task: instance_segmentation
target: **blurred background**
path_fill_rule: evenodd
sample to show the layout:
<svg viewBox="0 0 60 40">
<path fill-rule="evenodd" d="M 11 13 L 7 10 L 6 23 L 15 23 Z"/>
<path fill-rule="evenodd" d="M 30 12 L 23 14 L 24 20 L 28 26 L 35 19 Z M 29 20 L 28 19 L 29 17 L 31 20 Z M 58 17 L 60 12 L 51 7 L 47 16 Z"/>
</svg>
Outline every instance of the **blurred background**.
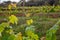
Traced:
<svg viewBox="0 0 60 40">
<path fill-rule="evenodd" d="M 16 6 L 22 6 L 23 2 L 25 5 L 26 6 L 37 6 L 48 5 L 52 5 L 50 6 L 55 5 L 60 5 L 60 0 L 0 0 L 0 6 L 6 6 L 11 3 L 14 3 L 18 5 Z"/>
<path fill-rule="evenodd" d="M 36 30 L 35 31 L 36 35 L 37 33 L 40 38 L 45 36 L 47 31 L 48 30 L 55 25 L 58 20 L 60 20 L 60 0 L 0 0 L 0 23 L 5 22 L 6 22 L 5 17 L 6 19 L 8 15 L 9 16 L 13 14 L 18 17 L 19 20 L 18 25 L 12 25 L 13 27 L 14 32 L 18 33 L 21 32 L 22 32 L 23 36 L 24 34 L 25 28 L 27 25 L 26 24 L 26 20 L 30 19 L 34 19 L 32 20 L 34 21 L 32 25 L 34 25 Z M 60 40 L 60 29 L 59 29 L 56 34 L 57 36 L 57 40 Z M 26 17 L 27 14 L 29 17 Z"/>
</svg>

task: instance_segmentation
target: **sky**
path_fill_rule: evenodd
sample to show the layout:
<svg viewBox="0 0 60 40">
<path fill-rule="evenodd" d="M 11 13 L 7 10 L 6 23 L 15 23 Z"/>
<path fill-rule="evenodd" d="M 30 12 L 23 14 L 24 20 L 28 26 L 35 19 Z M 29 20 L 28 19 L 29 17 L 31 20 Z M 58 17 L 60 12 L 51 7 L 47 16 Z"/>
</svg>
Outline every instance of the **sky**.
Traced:
<svg viewBox="0 0 60 40">
<path fill-rule="evenodd" d="M 11 0 L 13 3 L 13 1 L 18 2 L 21 0 Z M 0 0 L 0 2 L 7 1 L 9 0 Z M 25 0 L 27 1 L 29 0 Z"/>
</svg>

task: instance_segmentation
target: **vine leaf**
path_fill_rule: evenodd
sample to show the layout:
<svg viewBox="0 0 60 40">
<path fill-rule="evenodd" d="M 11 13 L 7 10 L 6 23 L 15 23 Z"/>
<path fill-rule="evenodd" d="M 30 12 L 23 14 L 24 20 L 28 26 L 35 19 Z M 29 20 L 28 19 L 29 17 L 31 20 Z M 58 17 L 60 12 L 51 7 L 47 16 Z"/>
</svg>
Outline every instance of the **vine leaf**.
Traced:
<svg viewBox="0 0 60 40">
<path fill-rule="evenodd" d="M 16 25 L 18 21 L 18 18 L 16 16 L 12 15 L 9 17 L 9 22 L 13 24 L 15 23 Z"/>
</svg>

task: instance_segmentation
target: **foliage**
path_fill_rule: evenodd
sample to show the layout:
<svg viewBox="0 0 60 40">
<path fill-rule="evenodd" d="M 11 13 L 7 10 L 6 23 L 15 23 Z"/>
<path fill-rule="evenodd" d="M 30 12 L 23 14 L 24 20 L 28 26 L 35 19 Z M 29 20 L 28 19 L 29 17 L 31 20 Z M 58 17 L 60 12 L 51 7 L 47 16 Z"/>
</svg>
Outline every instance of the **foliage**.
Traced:
<svg viewBox="0 0 60 40">
<path fill-rule="evenodd" d="M 17 35 L 16 40 L 23 40 L 22 33 L 20 32 L 16 35 L 16 37 Z"/>
<path fill-rule="evenodd" d="M 10 5 L 8 5 L 8 9 L 11 10 L 12 6 Z"/>
<path fill-rule="evenodd" d="M 45 6 L 33 7 L 35 6 L 31 7 L 24 7 L 26 14 L 27 12 L 29 16 L 30 14 L 28 13 L 43 13 L 56 12 L 60 12 L 60 6 L 58 5 L 56 6 Z M 13 8 L 12 7 L 14 6 L 10 6 L 9 4 L 8 9 L 9 9 L 13 12 L 12 13 L 16 14 L 14 13 L 16 9 L 16 13 L 17 13 L 21 12 L 19 13 L 23 13 L 23 9 L 22 11 L 23 7 L 14 7 L 14 11 L 13 9 L 12 11 Z M 6 9 L 7 11 L 7 8 L 3 8 Z M 2 7 L 1 9 L 3 9 Z M 17 12 L 17 11 L 18 11 L 18 12 Z"/>
<path fill-rule="evenodd" d="M 32 14 L 32 18 L 30 13 L 41 13 L 42 12 L 42 13 L 48 13 L 48 12 L 60 12 L 60 6 L 41 6 L 41 7 L 29 7 L 27 8 L 27 7 L 24 7 L 26 12 L 29 12 L 23 15 L 25 15 L 25 17 L 19 17 L 17 18 L 15 15 L 12 15 L 8 17 L 8 21 L 7 22 L 4 22 L 0 24 L 0 40 L 40 40 L 42 34 L 46 32 L 46 30 L 43 30 L 43 29 L 46 29 L 46 27 L 45 26 L 49 26 L 52 25 L 50 24 L 51 23 L 51 21 L 50 21 L 51 19 L 46 19 L 44 15 L 44 18 L 40 19 L 40 16 L 37 15 L 36 14 L 33 16 L 33 14 Z M 58 21 L 53 27 L 47 31 L 47 33 L 46 33 L 46 40 L 56 40 L 56 32 L 59 29 L 59 23 L 60 23 L 60 21 Z M 16 8 L 16 4 L 15 5 L 10 5 L 8 7 L 9 10 L 11 10 L 10 13 L 15 13 L 15 12 L 17 13 L 18 11 L 13 11 L 11 10 L 12 9 L 12 6 L 14 6 Z M 47 20 L 50 21 L 50 23 L 47 23 Z M 24 12 L 22 10 L 18 12 Z M 42 30 L 45 31 L 45 32 L 42 32 Z M 17 19 L 20 18 L 20 20 Z M 52 20 L 52 23 L 54 20 Z M 20 22 L 20 21 L 23 21 L 23 22 Z M 43 23 L 41 21 L 44 21 Z M 26 9 L 28 9 L 27 11 Z M 18 24 L 20 22 L 20 24 Z M 45 27 L 43 28 L 43 26 Z M 14 27 L 16 28 L 14 29 Z M 15 30 L 17 30 L 16 32 Z M 36 34 L 39 34 L 39 35 Z M 24 19 L 22 20 L 22 19 Z M 44 24 L 44 23 L 46 23 Z M 17 24 L 15 25 L 15 24 Z M 21 9 L 22 9 L 22 8 Z M 11 12 L 12 11 L 12 12 Z M 42 17 L 42 16 L 41 16 Z M 42 19 L 43 19 L 43 20 Z M 45 21 L 46 21 L 46 22 Z M 46 25 L 45 25 L 46 24 Z M 49 25 L 48 24 L 49 24 Z M 48 28 L 48 27 L 47 27 Z M 41 29 L 42 29 L 42 30 Z M 18 31 L 18 32 L 17 31 Z M 44 34 L 45 35 L 45 34 Z M 40 35 L 40 36 L 39 36 Z"/>
<path fill-rule="evenodd" d="M 7 23 L 4 23 L 0 24 L 0 33 L 3 32 L 4 28 L 9 26 L 9 24 Z"/>
<path fill-rule="evenodd" d="M 24 40 L 26 39 L 27 40 L 39 40 L 39 39 L 38 35 L 34 33 L 35 31 L 35 30 L 34 26 L 29 26 L 31 27 L 27 27 L 25 31 L 25 32 L 27 36 L 28 37 L 23 37 Z"/>
<path fill-rule="evenodd" d="M 15 24 L 17 24 L 18 20 L 18 18 L 14 15 L 12 15 L 8 17 L 9 20 L 7 22 L 0 24 L 0 30 L 1 36 L 1 40 L 39 40 L 39 38 L 37 34 L 35 34 L 35 30 L 34 26 L 33 26 L 29 25 L 31 26 L 25 28 L 25 36 L 20 32 L 16 34 L 14 32 L 11 25 L 10 24 L 10 23 Z M 31 23 L 33 22 L 31 18 L 31 20 L 27 21 Z M 27 23 L 27 25 L 28 25 L 28 24 Z M 26 39 L 27 38 L 29 39 Z"/>
<path fill-rule="evenodd" d="M 13 24 L 15 24 L 13 23 L 17 24 L 18 20 L 16 16 L 12 15 L 9 17 L 9 22 Z"/>
<path fill-rule="evenodd" d="M 33 22 L 33 20 L 31 18 L 30 20 L 26 20 L 27 25 L 31 25 Z"/>
<path fill-rule="evenodd" d="M 60 19 L 54 26 L 47 31 L 46 36 L 46 40 L 56 40 L 56 33 L 59 28 Z"/>
</svg>

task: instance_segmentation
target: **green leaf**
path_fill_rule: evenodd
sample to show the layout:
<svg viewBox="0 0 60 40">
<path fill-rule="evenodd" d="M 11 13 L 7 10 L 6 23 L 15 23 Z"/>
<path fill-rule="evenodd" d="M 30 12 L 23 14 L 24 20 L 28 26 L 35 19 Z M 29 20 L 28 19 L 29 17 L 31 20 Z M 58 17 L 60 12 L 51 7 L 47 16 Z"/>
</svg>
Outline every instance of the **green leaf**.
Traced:
<svg viewBox="0 0 60 40">
<path fill-rule="evenodd" d="M 18 18 L 16 16 L 12 15 L 9 17 L 9 22 L 13 24 L 15 23 L 16 25 L 18 21 Z"/>
<path fill-rule="evenodd" d="M 28 31 L 30 31 L 34 32 L 35 31 L 35 27 L 34 29 L 35 26 L 28 26 L 30 27 L 26 27 L 25 32 Z"/>
<path fill-rule="evenodd" d="M 4 29 L 4 28 L 9 26 L 9 24 L 7 23 L 3 23 L 1 24 L 0 25 L 0 31 L 1 33 Z"/>
<path fill-rule="evenodd" d="M 54 26 L 47 31 L 46 36 L 46 40 L 56 40 L 56 35 L 55 34 L 59 28 L 60 19 Z"/>
<path fill-rule="evenodd" d="M 15 40 L 16 36 L 15 38 L 15 35 L 11 34 L 8 38 L 8 40 Z"/>
</svg>

